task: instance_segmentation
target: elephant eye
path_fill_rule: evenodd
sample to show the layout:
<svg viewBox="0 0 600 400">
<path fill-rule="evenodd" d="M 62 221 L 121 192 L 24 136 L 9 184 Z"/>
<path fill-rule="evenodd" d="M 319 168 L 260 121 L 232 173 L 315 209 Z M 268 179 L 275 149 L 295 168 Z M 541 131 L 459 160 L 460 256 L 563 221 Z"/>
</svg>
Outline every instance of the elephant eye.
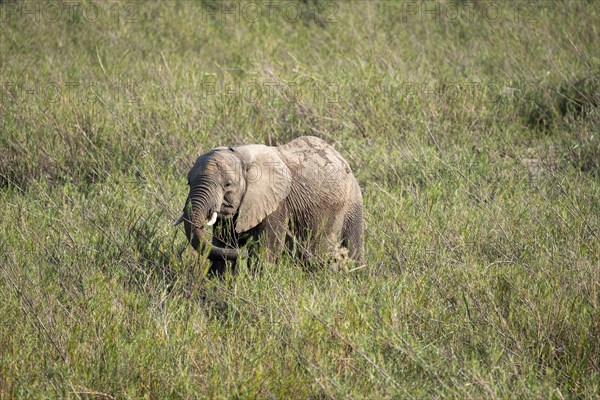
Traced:
<svg viewBox="0 0 600 400">
<path fill-rule="evenodd" d="M 231 187 L 233 183 L 232 182 L 231 180 L 227 180 L 224 186 L 226 187 L 224 188 L 228 188 Z"/>
</svg>

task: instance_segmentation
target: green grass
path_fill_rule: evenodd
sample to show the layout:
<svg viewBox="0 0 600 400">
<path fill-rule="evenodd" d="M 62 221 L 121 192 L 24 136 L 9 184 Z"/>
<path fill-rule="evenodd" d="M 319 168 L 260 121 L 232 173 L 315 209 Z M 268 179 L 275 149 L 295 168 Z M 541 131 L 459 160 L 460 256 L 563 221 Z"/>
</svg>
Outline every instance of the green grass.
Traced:
<svg viewBox="0 0 600 400">
<path fill-rule="evenodd" d="M 64 12 L 51 20 L 43 3 L 0 3 L 0 315 L 0 398 L 424 398 L 572 398 L 597 396 L 600 389 L 600 10 L 595 1 L 523 3 L 524 10 L 501 2 L 332 2 L 278 2 L 272 12 L 247 21 L 238 3 L 186 2 L 102 3 L 95 18 L 89 2 L 54 3 Z M 360 269 L 330 268 L 307 271 L 287 256 L 255 273 L 243 261 L 238 273 L 221 280 L 204 278 L 207 263 L 187 246 L 182 231 L 171 226 L 187 195 L 186 173 L 198 155 L 216 146 L 245 143 L 281 144 L 304 133 L 319 136 L 335 146 L 350 163 L 363 189 L 366 208 L 366 266 Z M 284 7 L 318 12 L 285 18 Z M 438 17 L 409 7 L 440 9 Z"/>
</svg>

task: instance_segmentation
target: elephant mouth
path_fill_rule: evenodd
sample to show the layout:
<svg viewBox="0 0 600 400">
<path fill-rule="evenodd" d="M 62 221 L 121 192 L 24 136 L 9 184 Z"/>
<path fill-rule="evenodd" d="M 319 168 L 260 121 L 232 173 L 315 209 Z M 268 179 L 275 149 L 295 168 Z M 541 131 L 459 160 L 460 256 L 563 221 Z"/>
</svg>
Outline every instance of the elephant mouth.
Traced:
<svg viewBox="0 0 600 400">
<path fill-rule="evenodd" d="M 231 204 L 227 202 L 223 202 L 218 212 L 218 216 L 224 218 L 228 217 L 234 214 L 235 212 L 235 207 Z"/>
</svg>

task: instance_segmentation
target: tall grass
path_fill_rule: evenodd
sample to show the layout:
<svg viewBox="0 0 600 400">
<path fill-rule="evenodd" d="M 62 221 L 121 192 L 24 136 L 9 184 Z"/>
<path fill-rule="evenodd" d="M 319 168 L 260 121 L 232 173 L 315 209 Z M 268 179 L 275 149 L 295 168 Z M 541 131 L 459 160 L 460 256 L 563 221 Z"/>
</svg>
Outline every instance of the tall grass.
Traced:
<svg viewBox="0 0 600 400">
<path fill-rule="evenodd" d="M 428 397 L 551 398 L 595 397 L 600 390 L 600 107 L 600 10 L 594 1 L 522 3 L 486 2 L 332 2 L 328 1 L 242 2 L 69 2 L 0 2 L 0 227 L 0 398 L 193 398 L 198 397 L 289 398 L 395 398 Z M 242 263 L 237 273 L 221 280 L 204 277 L 207 263 L 187 246 L 183 233 L 171 226 L 186 197 L 185 175 L 198 155 L 218 145 L 246 143 L 282 144 L 302 134 L 321 136 L 347 158 L 364 191 L 367 227 L 365 268 L 303 269 L 288 255 L 256 272 Z"/>
</svg>

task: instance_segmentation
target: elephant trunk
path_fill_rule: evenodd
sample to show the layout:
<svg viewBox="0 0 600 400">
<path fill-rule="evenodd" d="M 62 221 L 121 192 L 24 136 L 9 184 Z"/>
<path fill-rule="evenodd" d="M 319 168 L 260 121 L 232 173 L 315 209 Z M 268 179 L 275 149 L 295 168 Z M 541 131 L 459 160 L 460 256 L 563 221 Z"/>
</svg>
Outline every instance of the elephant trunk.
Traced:
<svg viewBox="0 0 600 400">
<path fill-rule="evenodd" d="M 186 237 L 194 249 L 199 252 L 206 247 L 210 249 L 208 257 L 211 260 L 236 260 L 241 254 L 235 249 L 226 249 L 210 244 L 206 236 L 204 229 L 204 224 L 210 226 L 214 224 L 217 216 L 216 207 L 207 201 L 209 198 L 207 191 L 201 188 L 191 192 L 182 215 L 176 222 L 184 222 Z"/>
<path fill-rule="evenodd" d="M 190 218 L 187 218 L 188 222 L 191 222 L 190 226 L 186 225 L 186 234 L 188 239 L 192 238 L 192 245 L 197 251 L 198 247 L 198 240 L 202 235 L 202 229 L 205 224 L 211 226 L 216 220 L 216 211 L 215 200 L 211 201 L 212 197 L 209 188 L 210 187 L 202 185 L 204 186 L 196 186 L 191 188 L 187 203 L 185 209 L 184 214 L 191 213 Z M 194 238 L 196 243 L 194 246 Z M 189 236 L 191 232 L 193 235 Z"/>
</svg>

